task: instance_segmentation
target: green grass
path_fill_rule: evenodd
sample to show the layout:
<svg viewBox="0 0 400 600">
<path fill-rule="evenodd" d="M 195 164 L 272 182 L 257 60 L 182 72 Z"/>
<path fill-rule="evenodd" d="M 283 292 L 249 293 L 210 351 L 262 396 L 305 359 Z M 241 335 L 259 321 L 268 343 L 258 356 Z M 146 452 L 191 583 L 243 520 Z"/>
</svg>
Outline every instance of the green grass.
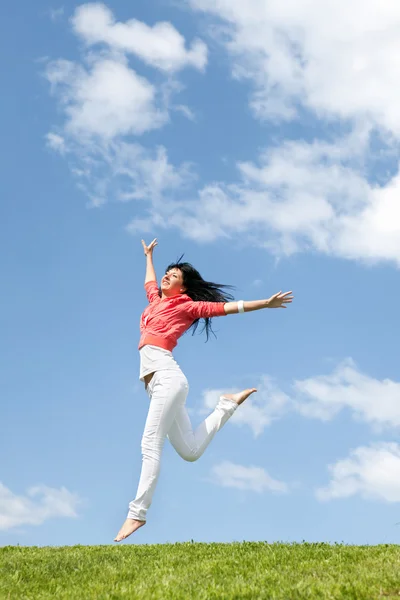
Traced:
<svg viewBox="0 0 400 600">
<path fill-rule="evenodd" d="M 78 600 L 127 599 L 185 599 L 279 599 L 290 600 L 310 598 L 330 599 L 334 598 L 357 599 L 400 598 L 400 547 L 391 545 L 371 546 L 354 546 L 319 544 L 272 544 L 253 542 L 226 544 L 189 543 L 141 546 L 133 545 L 116 546 L 34 547 L 0 547 L 0 598 L 9 600 L 20 599 L 74 599 Z"/>
</svg>

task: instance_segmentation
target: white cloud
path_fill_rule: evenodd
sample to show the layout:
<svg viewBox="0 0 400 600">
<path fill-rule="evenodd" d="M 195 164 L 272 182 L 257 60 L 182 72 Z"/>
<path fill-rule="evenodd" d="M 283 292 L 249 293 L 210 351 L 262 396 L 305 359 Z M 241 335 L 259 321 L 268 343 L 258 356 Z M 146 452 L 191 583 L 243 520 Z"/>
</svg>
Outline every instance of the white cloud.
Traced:
<svg viewBox="0 0 400 600">
<path fill-rule="evenodd" d="M 400 4 L 387 0 L 379 4 L 374 0 L 328 0 L 324 2 L 310 0 L 305 4 L 290 0 L 247 0 L 190 0 L 191 6 L 221 19 L 220 24 L 213 23 L 212 33 L 219 32 L 219 39 L 232 57 L 234 76 L 253 80 L 255 88 L 251 103 L 255 114 L 261 118 L 277 117 L 290 119 L 295 116 L 299 103 L 320 116 L 366 121 L 400 135 L 400 104 L 393 90 L 393 82 L 397 81 L 400 71 L 400 39 L 398 35 L 400 24 Z"/>
<path fill-rule="evenodd" d="M 155 87 L 120 60 L 97 57 L 89 68 L 64 60 L 52 61 L 47 68 L 47 77 L 52 86 L 53 92 L 57 94 L 66 116 L 65 132 L 76 139 L 96 136 L 103 140 L 110 140 L 117 136 L 132 134 L 140 135 L 147 131 L 161 127 L 168 119 L 168 114 L 165 108 L 157 107 L 157 93 Z"/>
<path fill-rule="evenodd" d="M 207 63 L 207 46 L 201 40 L 195 39 L 190 48 L 186 50 L 184 37 L 168 22 L 160 22 L 151 27 L 142 22 L 132 18 L 125 23 L 115 21 L 113 13 L 104 3 L 88 3 L 78 7 L 71 21 L 74 31 L 78 35 L 90 46 L 101 42 L 116 50 L 126 53 L 132 53 L 148 64 L 167 72 L 175 72 L 185 67 L 190 66 L 203 71 Z"/>
<path fill-rule="evenodd" d="M 186 189 L 195 178 L 192 166 L 188 162 L 178 165 L 172 165 L 163 146 L 146 149 L 131 138 L 162 127 L 170 120 L 170 111 L 175 110 L 193 121 L 194 115 L 188 106 L 173 103 L 173 96 L 181 91 L 182 85 L 171 76 L 171 72 L 189 65 L 201 69 L 205 66 L 206 47 L 196 40 L 188 51 L 184 39 L 169 23 L 158 23 L 152 28 L 134 19 L 124 24 L 115 22 L 111 11 L 103 4 L 86 4 L 78 7 L 72 19 L 74 32 L 85 39 L 88 45 L 103 41 L 108 43 L 108 49 L 95 48 L 83 54 L 82 61 L 75 62 L 63 59 L 51 61 L 47 64 L 45 75 L 50 84 L 52 94 L 56 97 L 64 122 L 46 135 L 46 146 L 63 155 L 68 155 L 69 166 L 80 188 L 89 198 L 91 207 L 98 207 L 109 201 L 147 200 L 150 204 L 150 216 L 157 222 L 160 202 L 168 193 Z M 132 69 L 125 54 L 133 52 L 147 63 L 168 72 L 166 77 L 155 85 Z M 146 219 L 134 218 L 127 228 L 131 232 L 146 229 Z M 168 215 L 168 202 L 163 209 Z"/>
<path fill-rule="evenodd" d="M 93 175 L 101 172 L 101 156 L 118 155 L 115 144 L 132 135 L 140 135 L 163 126 L 170 120 L 171 109 L 193 119 L 191 108 L 171 101 L 180 88 L 174 80 L 155 85 L 131 69 L 126 56 L 132 54 L 169 75 L 185 66 L 203 69 L 207 58 L 206 47 L 197 40 L 187 49 L 184 37 L 169 23 L 158 23 L 151 27 L 134 19 L 118 23 L 106 5 L 98 3 L 80 5 L 72 18 L 73 30 L 91 47 L 82 65 L 61 59 L 48 64 L 47 75 L 65 117 L 65 124 L 48 134 L 47 145 L 60 152 L 72 147 L 76 158 L 85 157 L 84 164 L 77 162 L 73 172 L 91 175 L 83 186 L 90 197 L 92 206 L 103 204 L 106 198 L 145 198 L 148 202 L 147 211 L 140 211 L 128 227 L 129 231 L 160 229 L 178 230 L 182 236 L 204 243 L 239 236 L 279 257 L 310 251 L 369 263 L 388 261 L 400 265 L 400 179 L 397 144 L 400 138 L 400 105 L 392 91 L 392 84 L 400 70 L 400 53 L 389 54 L 400 43 L 394 33 L 400 9 L 387 3 L 376 19 L 369 0 L 370 13 L 350 19 L 356 5 L 341 0 L 339 5 L 330 0 L 326 6 L 311 0 L 305 9 L 291 0 L 251 0 L 247 3 L 224 0 L 191 0 L 192 6 L 220 17 L 224 26 L 222 41 L 233 57 L 235 74 L 255 81 L 253 105 L 258 116 L 295 118 L 300 103 L 311 110 L 321 126 L 329 126 L 330 141 L 318 139 L 313 142 L 287 140 L 264 151 L 255 160 L 238 163 L 236 180 L 189 187 L 194 181 L 185 165 L 168 165 L 167 181 L 174 179 L 176 186 L 167 185 L 164 189 L 185 190 L 185 196 L 167 197 L 160 203 L 159 194 L 141 193 L 154 185 L 154 178 L 146 166 L 134 168 L 127 180 L 143 180 L 139 187 L 118 187 L 123 178 L 109 179 L 115 170 L 106 162 L 107 177 Z M 351 134 L 332 136 L 332 124 Z M 382 176 L 379 167 L 389 167 L 385 157 L 391 159 L 390 172 Z M 146 183 L 141 175 L 146 171 L 150 179 Z M 93 46 L 101 42 L 107 49 Z"/>
<path fill-rule="evenodd" d="M 187 162 L 177 166 L 171 165 L 166 150 L 163 146 L 157 146 L 150 150 L 135 142 L 126 141 L 124 137 L 117 134 L 117 130 L 122 127 L 126 128 L 134 126 L 146 127 L 146 118 L 151 119 L 151 112 L 143 115 L 134 112 L 123 118 L 123 114 L 119 115 L 118 121 L 103 122 L 93 119 L 94 107 L 90 106 L 87 110 L 80 110 L 79 115 L 70 112 L 71 118 L 64 128 L 60 128 L 60 133 L 50 132 L 46 135 L 47 147 L 63 155 L 68 154 L 70 167 L 79 187 L 89 198 L 91 207 L 98 207 L 109 201 L 147 200 L 151 205 L 151 216 L 156 222 L 160 204 L 165 194 L 173 191 L 184 190 L 196 179 L 192 165 Z M 136 230 L 141 220 L 133 219 L 127 228 L 132 232 Z M 58 79 L 61 74 L 69 70 L 62 66 L 59 70 L 55 70 L 54 78 Z M 147 126 L 157 126 L 157 119 L 155 121 Z M 86 112 L 92 116 L 86 120 Z M 162 210 L 167 211 L 167 203 Z M 139 229 L 146 229 L 144 224 Z"/>
<path fill-rule="evenodd" d="M 168 216 L 168 226 L 178 228 L 182 234 L 204 243 L 239 234 L 250 238 L 276 255 L 283 256 L 302 251 L 310 251 L 366 262 L 390 261 L 400 265 L 400 205 L 397 200 L 400 190 L 399 165 L 393 162 L 384 182 L 379 181 L 379 166 L 387 168 L 384 157 L 374 156 L 372 134 L 380 137 L 380 150 L 392 152 L 392 158 L 397 157 L 400 134 L 400 105 L 393 91 L 393 83 L 400 75 L 400 40 L 397 34 L 400 23 L 400 6 L 388 0 L 380 8 L 374 0 L 349 2 L 345 0 L 322 2 L 311 0 L 304 6 L 292 0 L 251 0 L 245 3 L 238 0 L 190 0 L 191 7 L 215 17 L 209 29 L 231 56 L 233 76 L 254 83 L 251 105 L 258 119 L 299 119 L 304 107 L 321 129 L 331 132 L 333 126 L 352 133 L 329 142 L 318 140 L 311 143 L 287 140 L 260 155 L 257 162 L 238 163 L 239 177 L 236 182 L 207 185 L 199 191 L 196 201 Z"/>
<path fill-rule="evenodd" d="M 161 127 L 169 121 L 169 109 L 174 109 L 192 120 L 193 114 L 189 107 L 181 104 L 174 106 L 171 100 L 173 95 L 181 90 L 182 86 L 170 76 L 156 86 L 130 67 L 126 53 L 133 52 L 144 61 L 165 71 L 172 72 L 189 65 L 202 69 L 206 63 L 206 46 L 197 40 L 190 51 L 185 49 L 185 38 L 169 23 L 158 23 L 152 28 L 139 21 L 133 20 L 124 23 L 115 23 L 112 13 L 103 3 L 83 4 L 76 10 L 71 22 L 75 33 L 84 38 L 89 45 L 103 41 L 108 43 L 108 49 L 97 48 L 83 55 L 83 61 L 77 62 L 61 59 L 48 62 L 45 74 L 65 116 L 64 133 L 85 144 L 90 136 L 107 142 L 117 137 L 142 134 Z"/>
<path fill-rule="evenodd" d="M 230 422 L 239 426 L 249 426 L 256 438 L 263 433 L 264 429 L 277 419 L 282 417 L 289 408 L 289 400 L 288 396 L 274 385 L 270 377 L 265 376 L 260 379 L 258 386 L 256 386 L 258 391 L 242 404 L 230 419 Z M 234 393 L 239 390 L 206 390 L 203 394 L 203 405 L 200 411 L 202 415 L 214 410 L 216 404 L 216 400 L 224 393 Z"/>
<path fill-rule="evenodd" d="M 287 484 L 281 481 L 273 479 L 263 468 L 254 466 L 243 466 L 227 461 L 222 462 L 213 466 L 211 473 L 211 481 L 220 486 L 233 488 L 260 493 L 268 491 L 276 493 L 285 493 L 289 490 Z"/>
<path fill-rule="evenodd" d="M 289 413 L 297 413 L 305 417 L 325 421 L 332 420 L 341 410 L 348 410 L 355 419 L 366 423 L 378 431 L 400 428 L 400 383 L 389 379 L 378 380 L 363 373 L 359 370 L 352 359 L 347 359 L 338 365 L 332 374 L 316 376 L 293 381 L 290 396 L 282 390 L 267 376 L 261 377 L 259 381 L 254 383 L 258 391 L 239 407 L 230 420 L 233 425 L 248 426 L 256 437 L 260 436 L 271 423 Z M 215 408 L 218 397 L 224 393 L 232 393 L 238 390 L 215 390 L 203 391 L 203 404 L 199 412 L 203 415 L 210 413 Z"/>
<path fill-rule="evenodd" d="M 349 409 L 355 418 L 368 423 L 378 429 L 400 427 L 400 383 L 389 379 L 378 380 L 358 371 L 353 361 L 349 359 L 338 366 L 332 374 L 308 378 L 294 382 L 295 408 L 303 416 L 325 420 L 330 420 L 343 409 Z"/>
<path fill-rule="evenodd" d="M 45 137 L 47 145 L 49 148 L 63 155 L 66 151 L 66 146 L 65 141 L 63 137 L 53 132 L 49 132 Z"/>
<path fill-rule="evenodd" d="M 40 525 L 49 519 L 58 518 L 74 518 L 78 517 L 77 508 L 81 505 L 82 501 L 77 494 L 72 493 L 63 487 L 59 489 L 52 488 L 42 485 L 33 487 L 28 490 L 26 495 L 16 495 L 9 489 L 0 482 L 0 530 L 7 530 L 24 525 Z"/>
<path fill-rule="evenodd" d="M 349 457 L 339 461 L 335 464 L 330 466 L 331 480 L 327 487 L 318 489 L 316 493 L 319 500 L 326 500 L 344 498 L 359 494 L 363 497 L 394 502 L 400 502 L 400 445 L 396 443 L 382 443 L 367 447 L 360 447 L 352 451 Z"/>
<path fill-rule="evenodd" d="M 370 184 L 364 177 L 364 151 L 370 135 L 364 130 L 358 130 L 351 135 L 330 143 L 319 141 L 310 144 L 300 141 L 286 142 L 263 153 L 260 157 L 258 165 L 250 162 L 238 164 L 240 178 L 238 183 L 209 185 L 200 190 L 195 201 L 170 205 L 164 219 L 164 226 L 177 228 L 182 235 L 203 242 L 210 242 L 222 237 L 248 236 L 251 242 L 267 248 L 278 257 L 312 249 L 324 254 L 367 262 L 392 261 L 400 266 L 400 205 L 397 199 L 400 192 L 400 175 L 396 175 L 385 185 Z"/>
<path fill-rule="evenodd" d="M 184 105 L 175 105 L 170 108 L 182 114 L 189 120 L 193 122 L 196 121 L 196 116 L 195 114 L 188 106 Z"/>
<path fill-rule="evenodd" d="M 55 9 L 50 9 L 49 12 L 50 17 L 53 22 L 59 21 L 64 15 L 64 7 L 60 7 Z"/>
<path fill-rule="evenodd" d="M 102 145 L 76 148 L 75 154 L 79 159 L 80 168 L 75 175 L 80 185 L 89 197 L 93 206 L 98 206 L 110 200 L 123 202 L 143 200 L 151 201 L 153 208 L 153 219 L 157 222 L 160 206 L 166 204 L 165 195 L 186 188 L 192 181 L 194 176 L 190 164 L 184 163 L 176 167 L 170 164 L 165 147 L 159 146 L 150 151 L 138 144 L 125 142 L 121 140 Z M 133 219 L 126 228 L 132 233 L 138 230 L 142 232 L 146 230 L 145 223 L 141 224 L 139 219 Z"/>
</svg>

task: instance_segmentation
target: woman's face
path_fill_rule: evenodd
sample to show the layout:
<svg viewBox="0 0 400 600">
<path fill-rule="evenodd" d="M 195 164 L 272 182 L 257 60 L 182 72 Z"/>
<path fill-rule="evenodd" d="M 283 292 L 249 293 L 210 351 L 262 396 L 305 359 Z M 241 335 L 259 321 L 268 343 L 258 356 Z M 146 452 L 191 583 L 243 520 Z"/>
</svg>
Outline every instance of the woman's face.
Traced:
<svg viewBox="0 0 400 600">
<path fill-rule="evenodd" d="M 164 276 L 161 281 L 161 290 L 164 296 L 171 296 L 182 293 L 186 290 L 185 289 L 183 283 L 183 279 L 182 272 L 178 269 L 175 268 L 168 271 Z"/>
</svg>

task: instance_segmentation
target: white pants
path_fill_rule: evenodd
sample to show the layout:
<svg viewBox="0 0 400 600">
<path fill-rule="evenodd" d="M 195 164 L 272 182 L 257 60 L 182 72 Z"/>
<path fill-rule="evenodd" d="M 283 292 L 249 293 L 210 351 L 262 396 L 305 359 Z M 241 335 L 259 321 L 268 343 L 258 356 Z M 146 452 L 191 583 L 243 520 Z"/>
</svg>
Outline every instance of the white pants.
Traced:
<svg viewBox="0 0 400 600">
<path fill-rule="evenodd" d="M 237 405 L 234 401 L 221 397 L 214 411 L 193 431 L 191 423 L 185 405 L 188 392 L 188 382 L 181 370 L 163 370 L 155 372 L 147 388 L 150 399 L 149 410 L 142 439 L 142 468 L 136 497 L 129 505 L 128 518 L 145 521 L 159 475 L 161 455 L 166 436 L 180 456 L 187 461 L 195 461 L 201 456 L 216 433 L 235 412 Z"/>
</svg>

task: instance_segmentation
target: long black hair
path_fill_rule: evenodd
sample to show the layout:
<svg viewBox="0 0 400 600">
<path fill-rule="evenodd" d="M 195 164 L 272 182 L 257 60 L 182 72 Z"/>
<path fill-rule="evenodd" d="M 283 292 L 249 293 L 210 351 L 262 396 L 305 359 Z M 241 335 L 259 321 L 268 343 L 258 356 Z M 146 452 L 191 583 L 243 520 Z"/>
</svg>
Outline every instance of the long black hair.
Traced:
<svg viewBox="0 0 400 600">
<path fill-rule="evenodd" d="M 185 293 L 194 301 L 221 302 L 228 302 L 233 300 L 234 296 L 224 290 L 235 288 L 229 285 L 215 283 L 204 280 L 198 271 L 188 262 L 181 262 L 183 255 L 174 263 L 172 263 L 166 268 L 165 273 L 172 269 L 178 269 L 182 272 L 183 283 L 186 289 Z M 194 336 L 200 321 L 203 321 L 203 326 L 200 332 L 201 334 L 204 330 L 206 334 L 206 341 L 208 341 L 210 332 L 216 337 L 212 327 L 212 322 L 211 318 L 206 318 L 202 319 L 197 319 L 190 328 Z"/>
</svg>

